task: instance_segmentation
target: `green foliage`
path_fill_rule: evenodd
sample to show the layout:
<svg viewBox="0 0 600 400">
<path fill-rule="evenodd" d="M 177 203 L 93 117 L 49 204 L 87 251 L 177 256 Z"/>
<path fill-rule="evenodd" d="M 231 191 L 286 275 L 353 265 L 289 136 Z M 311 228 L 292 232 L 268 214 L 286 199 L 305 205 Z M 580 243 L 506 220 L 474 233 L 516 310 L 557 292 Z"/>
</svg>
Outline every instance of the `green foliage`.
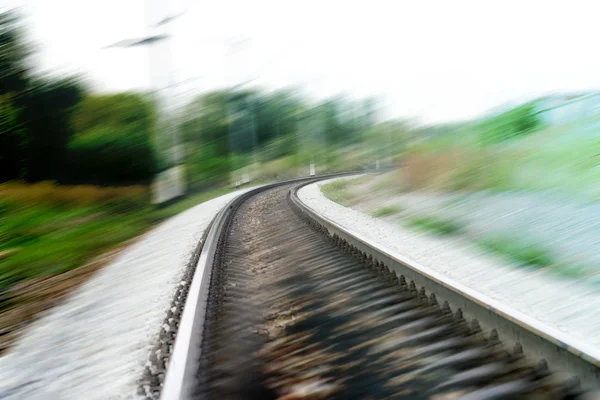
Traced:
<svg viewBox="0 0 600 400">
<path fill-rule="evenodd" d="M 344 205 L 348 205 L 352 197 L 351 193 L 348 190 L 350 183 L 348 179 L 339 179 L 321 186 L 321 190 L 324 195 L 331 200 L 337 203 Z"/>
<path fill-rule="evenodd" d="M 13 134 L 13 132 L 19 129 L 18 114 L 15 106 L 12 101 L 12 96 L 9 94 L 0 95 L 0 135 L 8 135 Z"/>
<path fill-rule="evenodd" d="M 157 119 L 152 102 L 140 93 L 124 93 L 88 96 L 77 78 L 32 78 L 27 68 L 30 48 L 21 30 L 21 22 L 14 12 L 0 14 L 0 65 L 2 69 L 0 99 L 0 181 L 24 178 L 28 181 L 54 180 L 65 183 L 125 184 L 148 181 L 156 171 L 162 170 L 171 164 L 162 150 L 171 148 L 171 139 L 164 134 L 166 121 L 176 121 L 180 126 L 181 147 L 185 149 L 184 162 L 194 187 L 225 182 L 230 172 L 240 170 L 251 164 L 270 163 L 269 168 L 254 168 L 272 176 L 288 176 L 287 172 L 276 170 L 285 165 L 292 170 L 299 164 L 306 165 L 314 159 L 320 171 L 342 169 L 337 163 L 341 159 L 344 165 L 363 166 L 367 164 L 363 158 L 373 158 L 366 148 L 376 146 L 383 147 L 380 142 L 367 140 L 370 136 L 365 133 L 374 126 L 375 101 L 352 101 L 340 97 L 318 104 L 310 104 L 291 90 L 268 92 L 252 89 L 219 90 L 197 97 L 183 111 Z M 339 150 L 351 146 L 361 149 L 361 155 L 348 162 L 349 158 Z M 287 162 L 274 162 L 283 159 Z"/>
<path fill-rule="evenodd" d="M 501 114 L 484 121 L 477 127 L 481 132 L 481 141 L 485 144 L 490 144 L 502 142 L 527 135 L 533 132 L 542 125 L 536 113 L 535 103 L 528 103 Z"/>
<path fill-rule="evenodd" d="M 0 13 L 0 65 L 2 70 L 0 100 L 0 181 L 23 178 L 28 181 L 55 180 L 63 182 L 96 183 L 102 184 L 140 182 L 148 181 L 153 174 L 155 161 L 150 143 L 150 137 L 153 124 L 152 105 L 141 95 L 128 93 L 84 97 L 84 89 L 77 77 L 59 78 L 42 77 L 30 78 L 26 66 L 30 48 L 25 42 L 18 16 L 14 12 Z"/>
<path fill-rule="evenodd" d="M 26 154 L 26 150 L 28 143 L 28 137 L 20 121 L 18 112 L 10 94 L 0 95 L 0 181 L 21 177 L 25 168 Z"/>
<path fill-rule="evenodd" d="M 367 141 L 369 142 L 379 158 L 390 157 L 404 152 L 409 144 L 412 134 L 410 127 L 404 121 L 391 120 L 372 126 L 367 132 Z"/>
<path fill-rule="evenodd" d="M 61 273 L 83 265 L 99 255 L 140 234 L 152 225 L 202 202 L 226 193 L 229 189 L 206 191 L 187 197 L 181 201 L 164 208 L 154 208 L 149 205 L 149 195 L 147 187 L 137 186 L 133 187 L 103 188 L 88 185 L 66 186 L 44 182 L 33 184 L 0 184 L 0 251 L 4 254 L 0 260 L 0 290 L 28 279 Z"/>
<path fill-rule="evenodd" d="M 361 151 L 361 157 L 366 157 L 369 153 L 361 149 L 372 145 L 362 135 L 363 130 L 371 128 L 373 122 L 369 120 L 361 105 L 338 98 L 313 106 L 309 104 L 290 91 L 263 92 L 253 89 L 232 91 L 221 90 L 203 95 L 193 100 L 183 113 L 181 127 L 182 139 L 187 150 L 186 163 L 193 175 L 200 177 L 203 167 L 208 175 L 215 163 L 207 163 L 206 159 L 222 160 L 229 157 L 230 172 L 238 171 L 256 162 L 271 163 L 285 158 L 285 163 L 274 163 L 267 168 L 257 168 L 261 173 L 271 176 L 290 176 L 287 172 L 274 170 L 273 165 L 289 165 L 288 169 L 297 170 L 297 165 L 306 166 L 315 158 L 320 170 L 359 168 L 365 165 L 364 159 L 358 160 L 356 156 L 352 161 L 341 150 L 353 146 Z M 204 153 L 208 146 L 209 157 Z M 197 156 L 197 152 L 204 152 L 202 156 Z M 251 154 L 256 150 L 256 158 Z M 215 172 L 228 172 L 221 169 Z"/>
<path fill-rule="evenodd" d="M 23 178 L 32 181 L 60 178 L 67 144 L 73 132 L 70 121 L 75 106 L 83 97 L 83 88 L 77 78 L 32 78 L 28 68 L 31 51 L 22 29 L 20 16 L 13 11 L 0 13 L 0 107 L 1 130 L 0 145 L 0 181 Z"/>
<path fill-rule="evenodd" d="M 371 213 L 372 216 L 377 217 L 383 217 L 393 215 L 399 213 L 403 211 L 403 208 L 397 205 L 388 205 L 390 206 L 385 206 L 378 208 Z"/>
<path fill-rule="evenodd" d="M 67 171 L 62 180 L 63 182 L 74 183 L 117 184 L 121 185 L 151 181 L 155 171 L 155 163 L 149 136 L 141 132 L 133 132 L 118 126 L 106 126 L 96 128 L 84 134 L 77 136 L 69 145 Z"/>
<path fill-rule="evenodd" d="M 483 238 L 478 240 L 478 244 L 485 249 L 494 253 L 504 256 L 513 261 L 521 265 L 539 268 L 548 267 L 555 263 L 551 254 L 548 250 L 537 245 L 523 240 L 518 240 L 513 238 L 501 237 L 500 236 Z"/>
<path fill-rule="evenodd" d="M 19 15 L 14 11 L 0 12 L 0 181 L 22 178 L 25 171 L 27 154 L 26 147 L 29 141 L 29 134 L 24 128 L 24 123 L 20 112 L 23 105 L 22 95 L 26 90 L 28 79 L 28 57 L 30 53 L 30 48 L 26 42 Z"/>
<path fill-rule="evenodd" d="M 407 225 L 410 227 L 425 231 L 431 232 L 441 236 L 459 233 L 462 229 L 462 225 L 457 221 L 433 215 L 422 215 L 420 216 L 414 216 L 407 219 Z"/>
<path fill-rule="evenodd" d="M 116 94 L 87 96 L 77 107 L 77 111 L 73 117 L 74 125 L 77 129 L 77 135 L 69 142 L 68 162 L 61 180 L 62 182 L 75 183 L 115 184 L 147 183 L 151 180 L 156 170 L 156 159 L 152 143 L 152 132 L 154 121 L 154 113 L 151 101 L 144 94 L 132 93 L 120 93 Z"/>
<path fill-rule="evenodd" d="M 296 145 L 295 137 L 291 135 L 279 137 L 274 139 L 261 148 L 260 157 L 261 161 L 265 162 L 281 158 L 287 156 L 291 155 L 295 149 Z"/>
<path fill-rule="evenodd" d="M 150 136 L 152 131 L 155 117 L 152 103 L 145 94 L 126 92 L 122 93 L 99 95 L 90 95 L 84 98 L 78 106 L 77 111 L 73 117 L 74 128 L 78 133 L 83 134 L 101 126 L 120 127 L 134 133 Z"/>
<path fill-rule="evenodd" d="M 67 145 L 74 132 L 71 123 L 71 119 L 77 105 L 83 96 L 84 91 L 78 78 L 63 78 L 61 79 L 40 79 L 32 81 L 29 89 L 24 96 L 26 104 L 23 111 L 27 131 L 29 136 L 28 153 L 25 178 L 29 181 L 34 181 L 60 179 L 64 169 L 64 161 L 66 157 Z"/>
<path fill-rule="evenodd" d="M 288 91 L 278 91 L 271 93 L 255 93 L 249 104 L 251 110 L 254 110 L 256 114 L 256 126 L 259 143 L 265 144 L 275 140 L 280 140 L 285 137 L 292 139 L 287 141 L 288 146 L 284 149 L 280 149 L 280 154 L 270 159 L 289 154 L 295 150 L 295 140 L 294 135 L 296 132 L 296 115 L 299 109 L 302 108 L 301 100 L 294 94 Z"/>
<path fill-rule="evenodd" d="M 478 132 L 467 130 L 457 132 L 410 146 L 403 158 L 403 167 L 400 171 L 402 178 L 398 180 L 406 187 L 417 189 L 426 188 L 467 191 L 478 190 L 504 191 L 509 190 L 556 190 L 568 195 L 594 201 L 600 200 L 600 168 L 596 168 L 600 159 L 600 143 L 597 136 L 598 116 L 559 126 L 543 127 L 525 136 L 520 136 L 507 142 L 491 143 L 482 147 Z"/>
<path fill-rule="evenodd" d="M 60 186 L 45 182 L 36 184 L 0 184 L 0 251 L 10 250 L 14 253 L 3 260 L 0 270 L 0 286 L 6 286 L 33 277 L 63 272 L 80 265 L 93 256 L 138 233 L 141 227 L 134 215 L 149 211 L 147 189 L 142 187 L 118 188 L 100 188 L 92 186 Z"/>
<path fill-rule="evenodd" d="M 20 16 L 15 10 L 0 12 L 0 96 L 8 93 L 19 94 L 25 91 L 28 79 L 28 58 L 31 52 L 30 47 L 26 41 Z"/>
<path fill-rule="evenodd" d="M 231 167 L 231 159 L 227 157 L 215 156 L 208 151 L 197 152 L 194 157 L 189 159 L 187 166 L 186 173 L 190 190 L 197 190 L 209 186 L 222 184 L 227 181 L 229 172 Z"/>
<path fill-rule="evenodd" d="M 278 158 L 265 163 L 261 164 L 261 176 L 263 180 L 270 181 L 275 181 L 280 180 L 291 179 L 297 177 L 296 164 L 294 156 L 288 156 L 286 157 Z"/>
<path fill-rule="evenodd" d="M 530 149 L 539 152 L 540 148 L 528 149 L 526 143 L 542 133 L 541 122 L 536 113 L 535 102 L 531 102 L 508 111 L 476 122 L 457 124 L 424 131 L 423 140 L 410 145 L 405 155 L 403 172 L 406 185 L 412 188 L 434 188 L 453 191 L 486 190 L 502 191 L 516 188 L 524 176 L 522 171 Z"/>
<path fill-rule="evenodd" d="M 229 152 L 228 136 L 229 132 L 228 103 L 228 93 L 225 91 L 216 91 L 197 97 L 188 105 L 184 111 L 183 120 L 181 127 L 181 135 L 184 142 L 215 146 L 213 151 L 215 156 L 226 156 Z"/>
<path fill-rule="evenodd" d="M 556 275 L 561 277 L 574 279 L 585 277 L 591 283 L 598 283 L 596 275 L 596 282 L 593 281 L 594 275 L 594 269 L 590 269 L 580 265 L 575 265 L 563 263 L 554 263 L 549 266 L 551 272 Z"/>
<path fill-rule="evenodd" d="M 464 148 L 457 152 L 456 157 L 455 166 L 448 171 L 448 189 L 460 191 L 465 190 L 488 190 L 499 191 L 504 190 L 510 187 L 510 183 L 514 178 L 514 156 L 510 153 L 499 150 L 491 151 Z"/>
</svg>

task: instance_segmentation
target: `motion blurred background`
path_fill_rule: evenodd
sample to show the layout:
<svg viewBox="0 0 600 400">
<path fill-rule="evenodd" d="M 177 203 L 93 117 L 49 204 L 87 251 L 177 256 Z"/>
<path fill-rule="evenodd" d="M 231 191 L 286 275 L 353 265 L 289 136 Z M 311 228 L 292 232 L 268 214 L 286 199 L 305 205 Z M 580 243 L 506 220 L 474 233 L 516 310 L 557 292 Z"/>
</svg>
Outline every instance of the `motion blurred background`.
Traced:
<svg viewBox="0 0 600 400">
<path fill-rule="evenodd" d="M 148 1 L 5 0 L 0 10 L 0 309 L 1 349 L 11 344 L 14 331 L 41 310 L 48 308 L 100 266 L 105 255 L 169 216 L 237 187 L 300 176 L 347 170 L 396 168 L 378 188 L 395 188 L 400 193 L 492 194 L 497 193 L 553 193 L 562 205 L 595 204 L 599 199 L 600 55 L 596 50 L 596 4 L 592 1 L 559 2 L 535 1 L 304 2 L 258 1 Z M 510 232 L 508 239 L 485 241 L 488 250 L 507 254 L 522 263 L 541 267 L 554 266 L 560 256 L 545 250 L 542 237 L 519 239 Z M 571 257 L 561 263 L 561 272 L 590 279 L 597 273 L 589 257 Z M 342 202 L 350 197 L 344 187 L 333 188 L 332 196 Z M 427 217 L 415 225 L 434 227 L 445 222 Z M 36 285 L 52 277 L 52 284 Z"/>
</svg>

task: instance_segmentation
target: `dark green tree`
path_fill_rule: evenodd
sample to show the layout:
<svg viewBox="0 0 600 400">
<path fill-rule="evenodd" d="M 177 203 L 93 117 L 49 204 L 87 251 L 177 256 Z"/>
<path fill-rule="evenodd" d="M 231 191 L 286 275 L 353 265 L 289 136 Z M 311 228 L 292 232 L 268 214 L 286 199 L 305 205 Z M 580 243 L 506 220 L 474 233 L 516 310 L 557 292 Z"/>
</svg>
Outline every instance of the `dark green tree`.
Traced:
<svg viewBox="0 0 600 400">
<path fill-rule="evenodd" d="M 151 180 L 156 170 L 156 159 L 152 141 L 155 115 L 153 103 L 144 93 L 118 93 L 103 95 L 89 95 L 80 102 L 72 119 L 77 134 L 69 141 L 66 169 L 60 180 L 71 183 L 91 183 L 104 185 L 108 184 L 115 185 L 135 183 L 146 183 Z"/>
<path fill-rule="evenodd" d="M 29 71 L 28 59 L 32 52 L 31 47 L 27 42 L 21 20 L 18 14 L 15 11 L 11 10 L 0 13 L 0 95 L 11 93 L 14 95 L 24 92 L 27 86 Z"/>
<path fill-rule="evenodd" d="M 4 181 L 17 178 L 22 177 L 24 173 L 26 158 L 26 152 L 29 139 L 27 133 L 19 119 L 19 113 L 11 95 L 7 93 L 0 96 L 0 181 Z"/>
<path fill-rule="evenodd" d="M 49 179 L 58 179 L 61 175 L 65 157 L 67 144 L 72 133 L 71 120 L 75 105 L 82 99 L 83 89 L 79 79 L 73 77 L 65 78 L 42 77 L 32 78 L 29 66 L 29 58 L 32 53 L 32 46 L 27 42 L 20 17 L 15 11 L 0 12 L 0 94 L 1 98 L 0 117 L 1 122 L 0 135 L 0 180 L 4 181 L 14 179 L 24 178 L 30 181 Z"/>
<path fill-rule="evenodd" d="M 28 82 L 28 58 L 31 52 L 30 47 L 26 40 L 19 16 L 15 11 L 0 12 L 0 181 L 4 181 L 23 177 L 25 171 L 26 151 L 29 140 L 28 134 L 22 121 L 21 110 L 25 103 L 23 98 Z"/>
<path fill-rule="evenodd" d="M 33 80 L 24 96 L 25 104 L 22 114 L 24 123 L 28 133 L 29 139 L 27 150 L 26 172 L 25 176 L 28 181 L 53 180 L 59 180 L 69 172 L 65 164 L 68 143 L 74 132 L 71 121 L 77 105 L 83 97 L 85 91 L 77 78 L 68 78 L 55 79 L 47 78 L 41 78 Z"/>
</svg>

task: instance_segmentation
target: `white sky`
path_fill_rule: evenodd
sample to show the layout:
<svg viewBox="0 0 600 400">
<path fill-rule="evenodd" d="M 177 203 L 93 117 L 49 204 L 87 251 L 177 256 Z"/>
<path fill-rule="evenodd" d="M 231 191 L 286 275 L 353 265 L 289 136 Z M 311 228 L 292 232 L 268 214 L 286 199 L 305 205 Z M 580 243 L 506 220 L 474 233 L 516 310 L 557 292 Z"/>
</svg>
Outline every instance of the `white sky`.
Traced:
<svg viewBox="0 0 600 400">
<path fill-rule="evenodd" d="M 600 52 L 598 48 L 600 1 L 468 0 L 361 1 L 315 0 L 294 1 L 278 0 L 172 0 L 167 12 L 165 0 L 0 0 L 23 5 L 32 38 L 38 43 L 41 54 L 40 65 L 45 69 L 79 70 L 85 72 L 100 91 L 149 88 L 148 49 L 107 49 L 102 47 L 123 39 L 145 35 L 148 4 L 154 16 L 188 10 L 173 26 L 173 65 L 176 81 L 190 80 L 179 88 L 186 91 L 205 90 L 238 82 L 242 79 L 256 77 L 261 85 L 275 87 L 305 84 L 311 94 L 319 96 L 344 93 L 357 97 L 371 95 L 384 96 L 388 114 L 404 117 L 416 117 L 427 123 L 473 117 L 499 105 L 553 92 L 600 89 Z M 164 68 L 168 53 L 163 49 L 155 53 L 154 64 Z M 242 37 L 248 40 L 234 54 L 232 43 Z"/>
</svg>

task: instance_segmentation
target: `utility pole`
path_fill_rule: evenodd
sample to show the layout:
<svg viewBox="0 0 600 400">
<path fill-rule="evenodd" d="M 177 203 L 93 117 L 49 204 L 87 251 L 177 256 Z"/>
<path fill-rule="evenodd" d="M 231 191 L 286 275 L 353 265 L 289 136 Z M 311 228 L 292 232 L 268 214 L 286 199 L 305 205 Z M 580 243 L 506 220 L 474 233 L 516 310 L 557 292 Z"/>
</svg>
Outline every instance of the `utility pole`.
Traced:
<svg viewBox="0 0 600 400">
<path fill-rule="evenodd" d="M 184 195 L 186 191 L 184 172 L 183 157 L 177 124 L 174 119 L 175 111 L 169 104 L 171 90 L 175 86 L 171 63 L 172 54 L 169 54 L 160 61 L 168 63 L 165 69 L 167 80 L 166 85 L 155 81 L 151 92 L 158 116 L 158 120 L 155 126 L 155 141 L 160 158 L 161 170 L 155 177 L 152 187 L 152 204 L 160 204 Z M 153 51 L 159 42 L 165 42 L 172 37 L 165 34 L 150 32 L 146 37 L 140 38 L 123 40 L 107 47 L 110 48 L 118 47 L 123 48 L 150 46 L 149 62 L 151 82 L 153 78 L 152 66 L 158 64 L 159 60 L 152 59 Z M 155 31 L 160 27 L 172 22 L 182 14 L 174 16 L 168 16 L 151 26 L 151 31 Z M 166 133 L 168 141 L 166 149 L 161 147 L 163 140 L 161 140 Z M 166 47 L 168 53 L 170 48 Z"/>
</svg>

